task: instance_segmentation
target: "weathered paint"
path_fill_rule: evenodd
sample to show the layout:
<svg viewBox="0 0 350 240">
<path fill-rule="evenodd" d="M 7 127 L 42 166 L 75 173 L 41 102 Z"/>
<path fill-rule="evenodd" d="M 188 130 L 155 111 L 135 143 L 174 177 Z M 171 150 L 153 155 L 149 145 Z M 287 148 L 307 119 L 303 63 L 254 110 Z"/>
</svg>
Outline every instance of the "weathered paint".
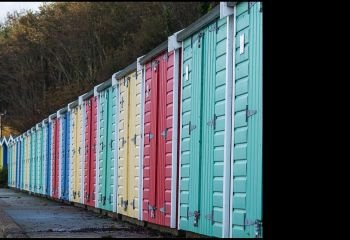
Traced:
<svg viewBox="0 0 350 240">
<path fill-rule="evenodd" d="M 139 171 L 139 161 L 141 130 L 140 126 L 141 120 L 141 80 L 142 78 L 141 71 L 134 70 L 134 71 L 125 76 L 119 80 L 119 121 L 118 125 L 119 133 L 119 140 L 118 146 L 119 150 L 118 167 L 118 208 L 117 212 L 134 218 L 139 218 L 139 188 L 140 184 Z"/>
<path fill-rule="evenodd" d="M 85 117 L 85 154 L 84 185 L 84 204 L 94 207 L 96 203 L 95 198 L 96 200 L 96 149 L 97 151 L 96 144 L 97 122 L 97 97 L 92 96 L 84 101 Z"/>
<path fill-rule="evenodd" d="M 262 221 L 262 21 L 261 2 L 257 2 L 251 3 L 246 2 L 238 4 L 236 9 L 235 70 L 235 84 L 234 127 L 233 150 L 232 186 L 231 221 L 231 237 L 256 237 L 256 220 Z M 244 34 L 244 50 L 242 54 L 240 51 L 240 40 Z M 256 110 L 256 114 L 246 117 L 247 110 Z M 257 235 L 262 236 L 262 231 Z"/>
<path fill-rule="evenodd" d="M 226 108 L 226 86 L 227 82 L 226 73 L 226 50 L 227 28 L 226 18 L 215 20 L 183 41 L 182 107 L 181 151 L 180 190 L 179 228 L 185 230 L 210 236 L 223 237 L 223 224 L 223 217 L 223 182 L 224 162 L 229 160 L 223 155 L 228 146 L 225 137 L 228 133 L 225 128 Z"/>
</svg>

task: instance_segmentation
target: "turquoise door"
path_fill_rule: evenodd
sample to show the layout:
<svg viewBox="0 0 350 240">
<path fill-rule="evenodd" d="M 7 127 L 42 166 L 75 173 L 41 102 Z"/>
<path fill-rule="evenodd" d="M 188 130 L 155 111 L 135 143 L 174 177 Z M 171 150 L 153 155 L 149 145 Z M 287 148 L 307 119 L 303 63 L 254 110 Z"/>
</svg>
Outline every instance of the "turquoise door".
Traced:
<svg viewBox="0 0 350 240">
<path fill-rule="evenodd" d="M 100 93 L 99 92 L 100 135 L 100 141 L 99 168 L 99 186 L 98 207 L 110 211 L 112 211 L 115 204 L 115 180 L 114 176 L 115 160 L 115 144 L 116 104 L 117 99 L 116 91 L 117 91 L 115 86 L 107 88 Z"/>
<path fill-rule="evenodd" d="M 236 11 L 236 46 L 235 55 L 236 62 L 235 81 L 234 134 L 234 139 L 233 160 L 234 158 L 232 185 L 233 185 L 232 218 L 231 217 L 232 226 L 231 237 L 251 237 L 262 236 L 262 127 L 262 15 L 260 2 L 245 2 L 238 4 Z"/>
<path fill-rule="evenodd" d="M 36 193 L 37 191 L 37 174 L 38 170 L 37 168 L 38 166 L 37 161 L 38 163 L 37 150 L 37 132 L 38 131 L 34 130 L 33 135 L 33 146 L 32 144 L 33 150 L 33 178 L 32 191 Z"/>
<path fill-rule="evenodd" d="M 180 188 L 180 210 L 179 228 L 185 230 L 209 236 L 223 237 L 223 178 L 225 119 L 226 63 L 226 18 L 213 22 L 183 42 L 182 110 Z"/>
</svg>

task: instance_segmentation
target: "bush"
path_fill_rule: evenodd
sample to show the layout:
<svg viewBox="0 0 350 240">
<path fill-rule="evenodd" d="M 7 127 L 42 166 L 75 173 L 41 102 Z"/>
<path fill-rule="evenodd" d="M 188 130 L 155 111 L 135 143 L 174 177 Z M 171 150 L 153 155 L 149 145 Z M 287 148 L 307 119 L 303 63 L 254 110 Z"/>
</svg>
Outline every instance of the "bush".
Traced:
<svg viewBox="0 0 350 240">
<path fill-rule="evenodd" d="M 8 171 L 7 167 L 4 167 L 4 168 L 0 170 L 0 187 L 7 187 L 8 175 Z"/>
</svg>

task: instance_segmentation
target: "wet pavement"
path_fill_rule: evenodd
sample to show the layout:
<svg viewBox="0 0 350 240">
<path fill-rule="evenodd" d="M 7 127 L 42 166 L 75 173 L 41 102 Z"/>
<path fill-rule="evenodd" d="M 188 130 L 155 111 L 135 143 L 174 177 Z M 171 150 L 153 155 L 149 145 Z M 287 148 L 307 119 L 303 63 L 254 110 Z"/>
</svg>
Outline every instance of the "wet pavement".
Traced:
<svg viewBox="0 0 350 240">
<path fill-rule="evenodd" d="M 109 217 L 100 215 L 91 211 L 65 204 L 57 202 L 44 198 L 35 196 L 9 189 L 0 189 L 0 213 L 6 214 L 8 219 L 11 219 L 24 233 L 27 237 L 43 238 L 58 237 L 62 238 L 66 237 L 91 238 L 123 238 L 132 237 L 152 238 L 169 237 L 169 235 L 161 233 L 157 231 L 138 226 L 119 220 L 114 220 Z M 0 228 L 0 239 L 3 234 Z M 2 225 L 1 220 L 2 219 L 0 215 L 0 225 Z"/>
</svg>

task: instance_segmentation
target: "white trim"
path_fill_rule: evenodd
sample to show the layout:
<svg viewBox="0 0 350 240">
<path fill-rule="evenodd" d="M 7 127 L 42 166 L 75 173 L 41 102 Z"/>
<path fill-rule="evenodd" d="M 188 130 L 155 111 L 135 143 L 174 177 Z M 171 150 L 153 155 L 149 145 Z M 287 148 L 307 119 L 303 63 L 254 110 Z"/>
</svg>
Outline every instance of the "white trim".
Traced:
<svg viewBox="0 0 350 240">
<path fill-rule="evenodd" d="M 233 96 L 232 95 L 232 88 L 233 82 L 232 75 L 233 67 L 232 69 L 233 47 L 233 40 L 232 42 L 233 34 L 233 30 L 231 26 L 234 20 L 232 15 L 226 17 L 227 19 L 227 23 L 226 31 L 227 29 L 226 38 L 226 73 L 225 104 L 225 124 L 224 147 L 224 158 L 223 191 L 223 223 L 229 223 L 230 215 L 230 171 L 231 163 L 230 159 L 231 153 L 231 143 L 232 145 L 231 136 L 232 132 L 231 127 L 231 121 L 232 114 L 231 110 Z M 229 235 L 229 224 L 223 224 L 223 233 L 222 237 L 227 238 Z"/>
<path fill-rule="evenodd" d="M 235 5 L 234 10 L 233 19 L 234 17 L 233 26 L 233 38 L 232 43 L 233 41 L 232 69 L 233 69 L 232 74 L 232 80 L 233 78 L 232 85 L 232 94 L 233 98 L 232 103 L 232 120 L 231 118 L 232 134 L 231 141 L 232 145 L 232 149 L 230 161 L 232 164 L 231 163 L 230 174 L 230 180 L 231 184 L 230 189 L 230 206 L 229 211 L 230 211 L 229 232 L 229 236 L 231 236 L 232 238 L 233 232 L 232 234 L 233 213 L 232 215 L 233 209 L 233 175 L 234 155 L 234 134 L 235 114 L 235 80 L 236 82 L 235 76 L 235 72 L 236 62 L 235 58 L 236 50 L 236 10 L 237 10 Z"/>
<path fill-rule="evenodd" d="M 176 204 L 177 180 L 178 160 L 178 154 L 177 150 L 178 142 L 178 110 L 179 106 L 178 101 L 179 93 L 178 89 L 179 85 L 179 67 L 180 65 L 179 60 L 180 56 L 179 49 L 175 49 L 174 52 L 174 64 L 173 75 L 174 73 L 173 80 L 173 111 L 172 134 L 172 163 L 171 186 L 171 205 L 170 228 L 176 228 Z"/>
<path fill-rule="evenodd" d="M 62 137 L 63 133 L 62 128 L 62 120 L 61 116 L 58 110 L 57 115 L 57 120 L 59 120 L 59 129 L 58 133 L 59 137 L 59 160 L 58 158 L 59 163 L 58 186 L 58 199 L 61 199 L 61 183 L 63 176 L 61 175 L 62 171 Z"/>
<path fill-rule="evenodd" d="M 181 64 L 180 84 L 181 89 L 180 92 L 180 107 L 179 105 L 180 110 L 179 111 L 180 119 L 179 128 L 180 126 L 179 135 L 179 178 L 177 182 L 178 182 L 178 192 L 177 196 L 178 196 L 177 202 L 177 206 L 178 210 L 177 211 L 178 215 L 177 220 L 177 229 L 180 230 L 180 209 L 181 211 L 180 204 L 180 199 L 181 179 L 181 159 L 182 153 L 181 155 L 182 137 L 182 97 L 183 91 L 182 87 L 183 73 L 183 58 L 184 54 L 183 41 L 182 42 L 181 53 L 182 59 L 180 64 Z"/>
<path fill-rule="evenodd" d="M 141 113 L 140 111 L 141 116 L 140 131 L 141 131 L 140 138 L 139 160 L 139 200 L 138 205 L 139 203 L 139 209 L 138 218 L 141 222 L 143 219 L 143 173 L 144 145 L 144 104 L 145 98 L 144 100 L 145 91 L 144 93 L 145 85 L 145 69 L 146 71 L 145 65 L 140 65 L 139 60 L 143 57 L 139 57 L 141 58 L 138 58 L 138 67 L 140 67 L 141 75 Z"/>
<path fill-rule="evenodd" d="M 99 108 L 100 102 L 99 95 L 97 92 L 96 88 L 95 86 L 94 91 L 94 97 L 96 97 L 96 116 L 97 120 L 96 135 L 96 144 L 95 148 L 96 154 L 95 153 L 96 163 L 95 182 L 96 186 L 95 187 L 95 208 L 98 208 L 98 203 L 99 185 L 99 153 L 100 149 L 99 145 L 100 139 L 100 115 Z M 97 95 L 95 95 L 96 92 Z"/>
<path fill-rule="evenodd" d="M 227 4 L 227 2 L 220 2 L 220 19 L 221 19 L 228 16 L 232 15 L 234 11 L 232 7 L 228 7 Z"/>
<path fill-rule="evenodd" d="M 81 153 L 80 157 L 81 175 L 80 198 L 82 204 L 84 204 L 84 195 L 85 175 L 85 136 L 86 116 L 85 105 L 82 99 L 82 95 L 81 97 L 80 95 L 79 100 L 81 108 L 81 124 L 80 128 L 81 138 L 80 136 L 81 142 Z"/>
<path fill-rule="evenodd" d="M 184 30 L 184 29 L 181 30 L 168 37 L 168 52 L 171 52 L 180 48 L 182 43 L 177 41 L 177 36 L 180 32 Z"/>
<path fill-rule="evenodd" d="M 118 172 L 119 164 L 118 166 L 119 154 L 119 126 L 119 85 L 115 79 L 114 81 L 115 72 L 112 77 L 112 93 L 114 88 L 116 100 L 115 105 L 115 130 L 114 128 L 115 134 L 114 133 L 115 140 L 114 138 L 115 146 L 115 150 L 114 169 L 114 179 L 113 200 L 113 212 L 114 212 L 118 213 L 117 209 L 118 201 Z M 112 110 L 113 112 L 113 108 L 112 106 Z"/>
</svg>

